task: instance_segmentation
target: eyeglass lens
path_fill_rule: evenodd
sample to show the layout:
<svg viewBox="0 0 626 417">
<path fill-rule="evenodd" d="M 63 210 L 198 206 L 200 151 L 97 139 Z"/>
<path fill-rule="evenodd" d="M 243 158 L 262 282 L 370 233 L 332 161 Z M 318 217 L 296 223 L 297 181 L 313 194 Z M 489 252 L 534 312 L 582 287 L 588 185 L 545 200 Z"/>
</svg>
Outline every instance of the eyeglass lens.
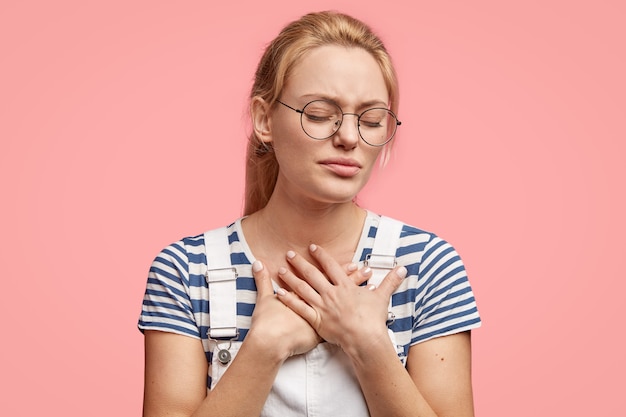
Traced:
<svg viewBox="0 0 626 417">
<path fill-rule="evenodd" d="M 304 108 L 301 114 L 302 127 L 306 134 L 315 139 L 321 140 L 326 139 L 333 135 L 340 127 L 343 121 L 343 112 L 335 103 L 324 100 L 316 100 L 307 104 Z M 397 119 L 392 112 L 384 108 L 373 108 L 365 111 L 358 116 L 358 129 L 360 134 L 364 141 L 371 145 L 378 146 L 382 145 L 389 141 L 395 133 L 397 125 Z"/>
</svg>

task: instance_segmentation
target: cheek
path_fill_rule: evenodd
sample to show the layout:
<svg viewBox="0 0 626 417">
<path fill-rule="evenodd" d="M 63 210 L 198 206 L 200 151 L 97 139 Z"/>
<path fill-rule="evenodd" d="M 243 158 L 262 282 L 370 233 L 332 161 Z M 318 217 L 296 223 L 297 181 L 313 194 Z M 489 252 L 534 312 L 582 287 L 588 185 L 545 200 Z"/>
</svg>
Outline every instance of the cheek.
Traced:
<svg viewBox="0 0 626 417">
<path fill-rule="evenodd" d="M 306 135 L 301 126 L 300 117 L 285 117 L 276 120 L 272 130 L 272 141 L 278 159 L 291 160 L 297 159 L 302 161 L 313 159 L 315 155 L 320 155 L 320 152 L 324 152 L 323 148 L 328 145 L 328 141 L 317 141 Z"/>
<path fill-rule="evenodd" d="M 372 148 L 367 150 L 366 155 L 367 160 L 369 169 L 371 169 L 374 165 L 378 159 L 379 155 L 380 156 L 383 149 L 381 148 Z M 370 145 L 365 145 L 368 146 Z"/>
<path fill-rule="evenodd" d="M 276 117 L 273 121 L 271 130 L 274 147 L 278 149 L 288 149 L 296 145 L 297 142 L 302 140 L 301 138 L 304 134 L 301 127 L 299 118 L 295 117 Z"/>
<path fill-rule="evenodd" d="M 304 134 L 301 130 L 285 129 L 275 135 L 273 139 L 273 145 L 276 158 L 280 167 L 284 169 L 289 166 L 290 171 L 306 167 L 304 163 L 313 152 L 309 147 L 308 138 L 302 137 Z"/>
</svg>

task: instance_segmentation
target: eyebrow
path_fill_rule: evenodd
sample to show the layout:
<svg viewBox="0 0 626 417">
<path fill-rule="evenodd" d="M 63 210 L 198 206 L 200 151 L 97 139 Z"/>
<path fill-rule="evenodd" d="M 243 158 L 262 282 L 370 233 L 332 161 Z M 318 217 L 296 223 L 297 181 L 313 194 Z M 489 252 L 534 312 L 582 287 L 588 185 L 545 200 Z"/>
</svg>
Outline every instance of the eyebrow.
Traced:
<svg viewBox="0 0 626 417">
<path fill-rule="evenodd" d="M 315 99 L 320 99 L 327 100 L 339 105 L 338 100 L 334 97 L 329 96 L 321 94 L 306 94 L 300 97 L 308 100 L 310 99 L 314 100 Z M 374 106 L 382 106 L 386 108 L 389 104 L 382 100 L 378 100 L 374 99 L 369 101 L 363 102 L 358 105 L 357 108 L 364 108 Z"/>
</svg>

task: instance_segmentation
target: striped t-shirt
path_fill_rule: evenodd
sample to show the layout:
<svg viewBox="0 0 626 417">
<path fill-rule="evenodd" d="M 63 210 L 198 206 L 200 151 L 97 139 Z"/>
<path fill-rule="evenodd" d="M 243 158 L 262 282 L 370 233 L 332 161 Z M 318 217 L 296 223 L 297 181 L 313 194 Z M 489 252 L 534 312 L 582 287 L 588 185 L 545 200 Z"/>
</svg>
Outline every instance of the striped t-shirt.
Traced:
<svg viewBox="0 0 626 417">
<path fill-rule="evenodd" d="M 405 224 L 402 228 L 396 253 L 397 263 L 406 267 L 408 272 L 403 282 L 392 296 L 392 309 L 396 318 L 388 327 L 394 333 L 398 355 L 404 364 L 410 346 L 436 337 L 453 334 L 479 327 L 481 322 L 473 294 L 461 259 L 452 246 L 435 235 Z M 150 269 L 140 318 L 138 326 L 140 330 L 157 330 L 175 333 L 201 339 L 209 365 L 213 359 L 208 334 L 210 320 L 208 288 L 205 276 L 207 265 L 204 243 L 204 234 L 196 236 L 185 238 L 167 247 L 156 257 Z M 237 315 L 238 341 L 243 341 L 250 327 L 251 316 L 255 306 L 256 292 L 251 266 L 255 259 L 242 233 L 241 218 L 227 227 L 231 263 L 237 270 Z M 370 212 L 367 217 L 353 261 L 361 266 L 371 252 L 376 235 L 379 216 Z"/>
</svg>

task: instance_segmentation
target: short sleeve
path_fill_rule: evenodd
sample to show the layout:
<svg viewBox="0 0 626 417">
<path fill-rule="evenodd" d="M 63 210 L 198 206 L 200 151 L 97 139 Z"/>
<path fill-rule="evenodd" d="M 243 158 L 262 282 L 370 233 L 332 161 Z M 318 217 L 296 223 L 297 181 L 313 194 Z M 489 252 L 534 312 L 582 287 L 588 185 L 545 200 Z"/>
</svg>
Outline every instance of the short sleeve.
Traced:
<svg viewBox="0 0 626 417">
<path fill-rule="evenodd" d="M 418 272 L 418 297 L 415 304 L 415 319 L 411 344 L 422 342 L 432 338 L 461 332 L 479 327 L 481 323 L 474 296 L 467 276 L 465 267 L 459 255 L 451 245 L 437 236 L 433 236 L 424 249 Z"/>
<path fill-rule="evenodd" d="M 150 268 L 139 321 L 138 327 L 142 332 L 146 330 L 157 330 L 200 338 L 199 330 L 195 322 L 189 290 L 189 259 L 182 241 L 173 244 L 164 249 L 155 259 Z"/>
</svg>

